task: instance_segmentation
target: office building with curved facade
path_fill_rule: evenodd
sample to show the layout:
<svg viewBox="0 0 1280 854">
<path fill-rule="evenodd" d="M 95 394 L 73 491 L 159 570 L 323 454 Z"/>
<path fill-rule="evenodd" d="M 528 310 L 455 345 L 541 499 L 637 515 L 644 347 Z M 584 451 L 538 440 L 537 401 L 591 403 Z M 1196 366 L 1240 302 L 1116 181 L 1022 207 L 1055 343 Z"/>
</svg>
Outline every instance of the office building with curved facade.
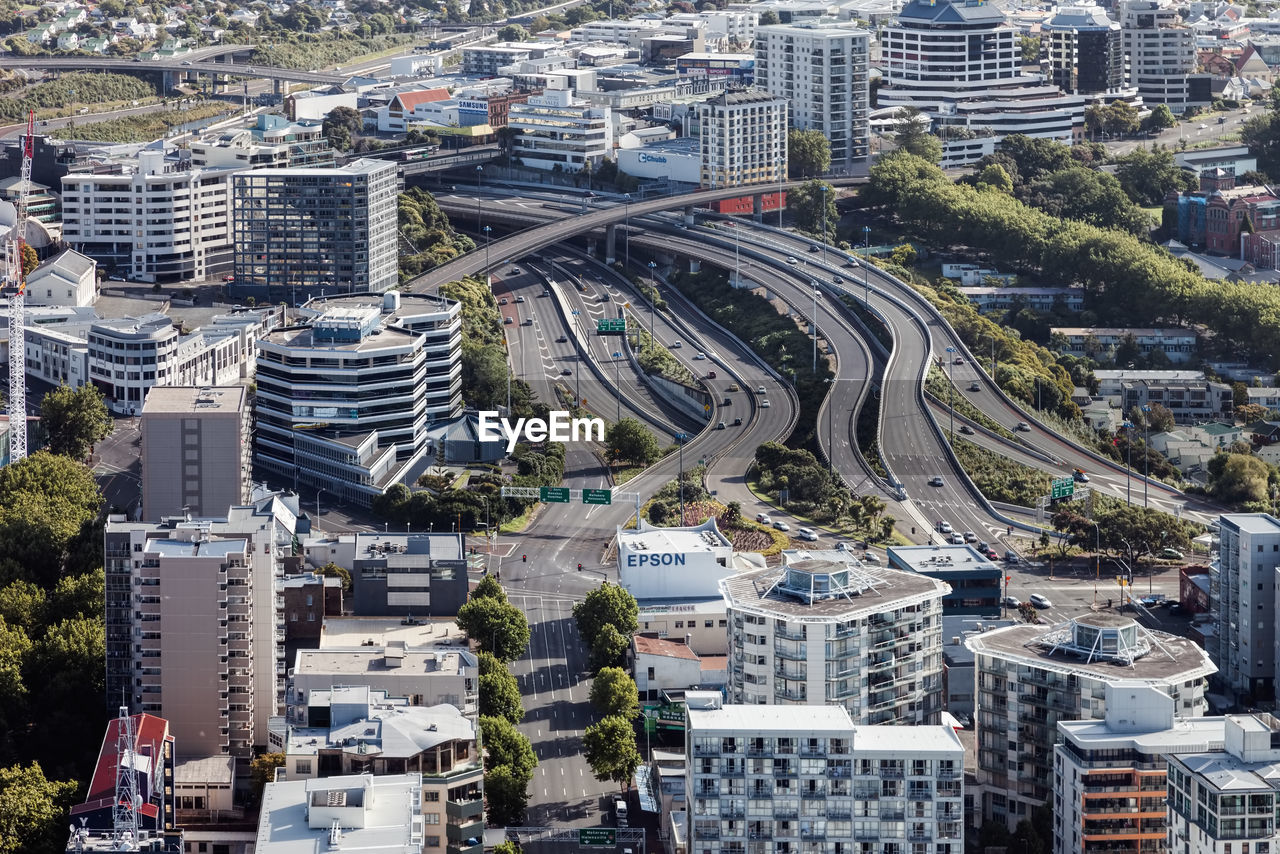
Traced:
<svg viewBox="0 0 1280 854">
<path fill-rule="evenodd" d="M 842 553 L 812 553 L 785 566 L 729 575 L 720 582 L 729 620 L 729 702 L 743 704 L 842 705 L 858 724 L 920 724 L 936 722 L 942 703 L 942 597 L 951 590 L 946 583 L 921 575 L 846 562 Z"/>
</svg>

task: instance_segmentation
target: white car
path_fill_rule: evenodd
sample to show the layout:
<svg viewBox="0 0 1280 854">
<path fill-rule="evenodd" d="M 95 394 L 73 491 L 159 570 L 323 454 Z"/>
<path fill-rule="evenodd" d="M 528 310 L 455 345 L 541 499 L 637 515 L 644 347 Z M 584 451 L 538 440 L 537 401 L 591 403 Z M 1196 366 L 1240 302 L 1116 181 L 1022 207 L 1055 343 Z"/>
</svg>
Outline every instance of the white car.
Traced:
<svg viewBox="0 0 1280 854">
<path fill-rule="evenodd" d="M 682 342 L 679 340 L 671 342 L 670 349 L 682 349 Z"/>
<path fill-rule="evenodd" d="M 940 521 L 938 524 L 938 532 L 945 534 L 950 534 L 954 531 L 950 523 L 945 521 Z"/>
<path fill-rule="evenodd" d="M 786 263 L 790 265 L 794 265 L 798 264 L 798 259 L 793 256 L 787 256 Z"/>
<path fill-rule="evenodd" d="M 798 539 L 815 542 L 819 539 L 817 534 L 813 529 L 802 527 L 797 529 L 796 536 Z"/>
<path fill-rule="evenodd" d="M 765 386 L 761 385 L 756 387 L 756 394 L 765 394 L 766 392 Z"/>
<path fill-rule="evenodd" d="M 867 551 L 862 555 L 861 560 L 869 563 L 880 564 L 881 560 L 879 556 L 873 552 Z"/>
<path fill-rule="evenodd" d="M 973 543 L 977 541 L 977 537 L 975 533 L 971 531 L 965 531 L 963 534 L 963 539 L 965 543 Z"/>
<path fill-rule="evenodd" d="M 700 352 L 693 356 L 694 360 L 701 361 L 706 359 L 705 353 Z"/>
<path fill-rule="evenodd" d="M 771 524 L 771 519 L 769 515 L 765 513 L 758 513 L 756 517 L 756 522 L 762 524 L 767 525 Z"/>
<path fill-rule="evenodd" d="M 1046 597 L 1039 594 L 1032 594 L 1028 597 L 1028 601 L 1034 606 L 1039 609 L 1048 609 L 1052 608 L 1052 603 Z"/>
<path fill-rule="evenodd" d="M 950 536 L 949 542 L 954 545 L 963 545 L 965 541 L 963 536 L 959 533 L 952 533 Z"/>
<path fill-rule="evenodd" d="M 761 402 L 761 408 L 770 408 L 771 405 L 769 400 L 766 399 Z"/>
<path fill-rule="evenodd" d="M 773 528 L 779 531 L 786 532 L 790 531 L 790 527 L 788 523 L 781 521 L 777 521 L 772 523 Z"/>
</svg>

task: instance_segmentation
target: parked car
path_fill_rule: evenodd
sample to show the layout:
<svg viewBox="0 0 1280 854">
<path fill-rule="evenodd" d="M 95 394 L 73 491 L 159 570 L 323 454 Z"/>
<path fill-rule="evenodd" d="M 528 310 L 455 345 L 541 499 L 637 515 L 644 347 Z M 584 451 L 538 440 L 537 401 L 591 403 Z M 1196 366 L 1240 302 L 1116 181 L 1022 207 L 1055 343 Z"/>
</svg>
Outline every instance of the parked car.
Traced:
<svg viewBox="0 0 1280 854">
<path fill-rule="evenodd" d="M 504 325 L 510 325 L 514 323 L 513 317 L 507 316 L 504 319 Z"/>
<path fill-rule="evenodd" d="M 779 531 L 786 532 L 790 530 L 790 526 L 785 522 L 780 520 L 772 523 L 773 528 Z"/>
<path fill-rule="evenodd" d="M 1038 609 L 1047 609 L 1052 608 L 1052 603 L 1044 596 L 1040 594 L 1031 594 L 1027 600 Z"/>
</svg>

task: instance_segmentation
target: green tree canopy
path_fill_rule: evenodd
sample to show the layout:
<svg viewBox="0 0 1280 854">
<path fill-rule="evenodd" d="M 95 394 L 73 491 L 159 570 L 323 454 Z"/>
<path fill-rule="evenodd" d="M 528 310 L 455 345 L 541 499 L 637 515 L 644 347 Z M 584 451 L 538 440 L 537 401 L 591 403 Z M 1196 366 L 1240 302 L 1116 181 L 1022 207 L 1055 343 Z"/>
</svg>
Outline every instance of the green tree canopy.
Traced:
<svg viewBox="0 0 1280 854">
<path fill-rule="evenodd" d="M 491 597 L 471 598 L 460 608 L 456 620 L 457 624 L 482 651 L 490 652 L 498 659 L 505 662 L 515 660 L 527 649 L 531 635 L 527 619 L 519 609 L 508 603 Z"/>
<path fill-rule="evenodd" d="M 589 668 L 594 671 L 619 664 L 629 643 L 629 637 L 621 634 L 613 624 L 605 624 L 596 635 L 590 646 L 588 658 Z"/>
<path fill-rule="evenodd" d="M 481 715 L 480 726 L 483 734 L 485 751 L 485 766 L 486 770 L 505 765 L 522 773 L 531 774 L 537 764 L 536 756 L 528 738 L 518 731 L 506 717 Z"/>
<path fill-rule="evenodd" d="M 592 644 L 605 625 L 611 625 L 622 636 L 629 638 L 638 630 L 638 607 L 635 599 L 625 587 L 606 582 L 587 593 L 583 600 L 575 604 L 572 611 L 580 634 L 588 645 Z"/>
<path fill-rule="evenodd" d="M 1239 504 L 1265 501 L 1268 496 L 1268 486 L 1275 470 L 1263 460 L 1251 454 L 1225 453 L 1220 452 L 1209 460 L 1209 489 L 1216 498 L 1228 504 Z"/>
<path fill-rule="evenodd" d="M 1175 164 L 1173 152 L 1169 149 L 1158 147 L 1149 151 L 1140 147 L 1116 160 L 1115 175 L 1125 193 L 1137 204 L 1146 206 L 1162 204 L 1170 191 L 1180 191 L 1194 189 L 1198 183 L 1195 176 Z"/>
<path fill-rule="evenodd" d="M 1174 127 L 1176 124 L 1176 119 L 1169 107 L 1165 104 L 1158 104 L 1153 107 L 1149 115 L 1144 121 L 1144 127 L 1149 130 L 1154 130 L 1158 131 Z"/>
<path fill-rule="evenodd" d="M 809 177 L 826 174 L 831 165 L 831 149 L 830 142 L 821 130 L 793 130 L 788 131 L 788 166 L 790 178 Z"/>
<path fill-rule="evenodd" d="M 498 30 L 498 37 L 500 41 L 509 42 L 519 42 L 529 39 L 529 33 L 524 27 L 518 24 L 510 24 L 503 27 Z"/>
<path fill-rule="evenodd" d="M 630 720 L 638 716 L 640 711 L 637 684 L 626 671 L 617 667 L 603 667 L 595 674 L 590 693 L 590 702 L 603 717 L 618 716 Z"/>
<path fill-rule="evenodd" d="M 488 770 L 485 775 L 485 798 L 488 823 L 493 826 L 517 826 L 523 824 L 525 810 L 528 799 L 528 787 L 533 772 L 524 773 L 507 765 L 498 765 Z"/>
<path fill-rule="evenodd" d="M 1251 153 L 1257 158 L 1259 170 L 1270 176 L 1280 175 L 1280 113 L 1275 110 L 1266 110 L 1256 114 L 1244 122 L 1241 128 L 1241 139 L 1249 148 Z"/>
<path fill-rule="evenodd" d="M 520 723 L 524 715 L 520 692 L 515 676 L 504 669 L 480 674 L 478 687 L 479 701 L 481 715 L 504 718 L 514 725 Z"/>
<path fill-rule="evenodd" d="M 478 582 L 476 586 L 471 592 L 471 598 L 492 598 L 504 603 L 508 601 L 505 591 L 497 580 L 492 576 L 485 576 Z"/>
<path fill-rule="evenodd" d="M 250 774 L 254 801 L 260 801 L 265 786 L 275 780 L 276 769 L 286 766 L 286 757 L 284 753 L 274 752 L 267 752 L 253 758 L 250 764 Z"/>
<path fill-rule="evenodd" d="M 82 464 L 67 457 L 41 451 L 0 469 L 0 556 L 0 581 L 27 579 L 47 589 L 55 585 L 69 548 L 97 516 L 101 498 L 90 471 Z"/>
<path fill-rule="evenodd" d="M 66 850 L 67 828 L 66 815 L 77 789 L 77 783 L 48 780 L 37 762 L 27 766 L 14 765 L 0 770 L 0 851 L 28 854 L 62 854 Z"/>
<path fill-rule="evenodd" d="M 41 401 L 41 421 L 49 436 L 48 451 L 77 460 L 87 459 L 93 445 L 110 435 L 114 426 L 100 390 L 94 384 L 85 384 L 74 391 L 64 384 L 46 394 Z"/>
<path fill-rule="evenodd" d="M 641 466 L 650 465 L 661 456 L 661 449 L 657 440 L 652 431 L 635 418 L 627 417 L 607 427 L 605 440 L 611 460 L 627 460 Z"/>
<path fill-rule="evenodd" d="M 936 164 L 941 160 L 943 149 L 941 141 L 930 132 L 930 120 L 916 107 L 903 107 L 898 113 L 893 136 L 893 140 L 898 150 L 914 155 L 930 163 Z"/>
<path fill-rule="evenodd" d="M 629 786 L 635 770 L 643 760 L 636 746 L 635 731 L 630 720 L 618 716 L 610 716 L 587 728 L 583 737 L 586 759 L 597 779 L 617 783 L 622 791 Z"/>
<path fill-rule="evenodd" d="M 787 204 L 798 227 L 809 234 L 817 235 L 826 242 L 833 242 L 839 217 L 836 205 L 836 189 L 828 183 L 817 180 L 811 180 L 789 192 Z M 826 233 L 822 234 L 825 223 Z"/>
</svg>

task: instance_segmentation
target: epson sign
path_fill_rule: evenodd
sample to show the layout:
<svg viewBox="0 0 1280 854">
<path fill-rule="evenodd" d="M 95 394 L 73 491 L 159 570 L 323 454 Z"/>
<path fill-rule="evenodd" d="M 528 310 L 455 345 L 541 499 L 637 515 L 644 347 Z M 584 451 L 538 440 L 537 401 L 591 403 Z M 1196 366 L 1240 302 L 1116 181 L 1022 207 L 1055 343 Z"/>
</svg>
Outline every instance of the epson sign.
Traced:
<svg viewBox="0 0 1280 854">
<path fill-rule="evenodd" d="M 684 566 L 686 562 L 686 556 L 682 554 L 674 554 L 628 553 L 627 558 L 627 567 L 660 566 Z"/>
</svg>

